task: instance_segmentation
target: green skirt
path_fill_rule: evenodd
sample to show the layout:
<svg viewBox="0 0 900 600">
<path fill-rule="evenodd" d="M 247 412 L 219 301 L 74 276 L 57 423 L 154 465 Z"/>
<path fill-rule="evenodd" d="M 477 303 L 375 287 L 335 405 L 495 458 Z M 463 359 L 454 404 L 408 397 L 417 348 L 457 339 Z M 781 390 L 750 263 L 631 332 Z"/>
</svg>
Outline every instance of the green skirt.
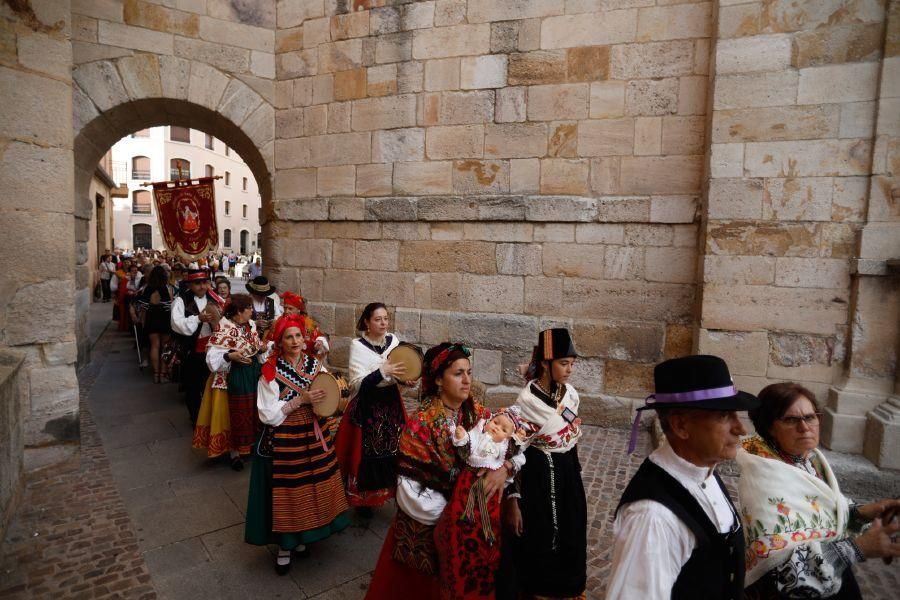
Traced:
<svg viewBox="0 0 900 600">
<path fill-rule="evenodd" d="M 272 516 L 272 459 L 258 456 L 254 452 L 252 464 L 245 528 L 245 542 L 254 545 L 262 545 L 274 544 L 285 550 L 296 548 L 300 544 L 308 544 L 322 540 L 346 528 L 351 522 L 350 511 L 343 512 L 327 525 L 306 531 L 285 533 L 272 532 L 273 521 Z"/>
</svg>

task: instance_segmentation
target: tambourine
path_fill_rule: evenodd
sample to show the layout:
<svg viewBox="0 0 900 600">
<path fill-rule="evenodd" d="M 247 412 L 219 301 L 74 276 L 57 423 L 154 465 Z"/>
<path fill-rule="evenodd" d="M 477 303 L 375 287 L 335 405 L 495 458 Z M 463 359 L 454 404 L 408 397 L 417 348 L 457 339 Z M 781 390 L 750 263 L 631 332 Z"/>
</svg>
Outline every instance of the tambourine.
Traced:
<svg viewBox="0 0 900 600">
<path fill-rule="evenodd" d="M 330 417 L 339 412 L 343 412 L 349 402 L 349 390 L 347 385 L 342 377 L 336 377 L 330 373 L 321 370 L 314 378 L 309 387 L 310 391 L 322 389 L 326 392 L 325 398 L 320 402 L 311 404 L 313 412 L 320 417 Z"/>
<path fill-rule="evenodd" d="M 413 381 L 418 379 L 422 376 L 424 361 L 424 355 L 418 347 L 412 344 L 402 342 L 388 354 L 388 362 L 403 365 L 405 368 L 405 373 L 401 378 L 405 381 Z"/>
</svg>

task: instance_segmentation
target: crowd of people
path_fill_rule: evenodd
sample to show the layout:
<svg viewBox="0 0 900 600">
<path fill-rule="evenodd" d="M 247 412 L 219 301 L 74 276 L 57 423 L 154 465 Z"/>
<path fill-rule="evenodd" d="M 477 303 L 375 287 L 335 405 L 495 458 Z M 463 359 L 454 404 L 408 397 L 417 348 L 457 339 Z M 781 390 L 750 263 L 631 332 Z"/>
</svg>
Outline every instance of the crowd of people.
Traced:
<svg viewBox="0 0 900 600">
<path fill-rule="evenodd" d="M 351 341 L 346 386 L 349 402 L 339 416 L 318 414 L 327 394 L 312 383 L 328 371 L 329 339 L 308 314 L 300 292 L 280 292 L 259 272 L 246 283 L 247 294 L 234 292 L 209 261 L 167 268 L 163 259 L 143 277 L 129 275 L 129 265 L 115 265 L 119 285 L 134 289 L 132 305 L 148 337 L 155 380 L 170 378 L 176 365 L 194 431 L 193 446 L 239 470 L 251 462 L 244 541 L 259 546 L 276 545 L 275 571 L 282 576 L 317 543 L 349 526 L 354 510 L 363 519 L 392 499 L 396 506 L 366 598 L 586 598 L 588 509 L 577 448 L 583 432 L 578 391 L 569 382 L 579 358 L 568 329 L 539 331 L 530 362 L 522 366 L 523 386 L 513 405 L 492 411 L 484 406 L 483 387 L 472 378 L 472 352 L 464 342 L 447 341 L 424 351 L 421 378 L 390 356 L 404 342 L 390 328 L 390 308 L 380 301 L 366 305 L 355 325 L 358 335 Z M 824 454 L 818 450 L 821 410 L 813 392 L 795 383 L 770 384 L 756 396 L 735 388 L 725 360 L 705 355 L 670 359 L 654 367 L 654 392 L 639 411 L 655 410 L 666 441 L 644 461 L 625 489 L 615 514 L 613 560 L 606 597 L 617 599 L 686 598 L 861 598 L 851 566 L 862 560 L 900 556 L 900 499 L 857 504 L 844 496 Z M 732 498 L 715 470 L 717 463 L 733 459 L 740 465 L 739 502 Z M 407 412 L 403 392 L 420 387 L 417 407 Z M 740 415 L 747 411 L 756 433 L 750 437 Z M 631 438 L 640 434 L 637 416 Z"/>
</svg>

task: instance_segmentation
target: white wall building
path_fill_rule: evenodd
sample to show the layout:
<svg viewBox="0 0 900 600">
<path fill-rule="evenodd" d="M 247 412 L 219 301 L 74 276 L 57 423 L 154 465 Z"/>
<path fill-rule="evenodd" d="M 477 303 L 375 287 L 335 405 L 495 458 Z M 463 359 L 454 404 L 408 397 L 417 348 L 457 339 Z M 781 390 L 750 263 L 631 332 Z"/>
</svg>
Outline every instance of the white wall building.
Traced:
<svg viewBox="0 0 900 600">
<path fill-rule="evenodd" d="M 215 181 L 216 215 L 219 234 L 219 246 L 221 250 L 249 254 L 258 251 L 260 234 L 259 213 L 261 201 L 256 182 L 249 168 L 238 155 L 221 141 L 201 131 L 171 125 L 143 130 L 121 139 L 112 148 L 113 162 L 126 164 L 129 197 L 116 199 L 114 204 L 115 246 L 122 249 L 152 248 L 163 249 L 151 187 L 142 187 L 144 183 L 172 180 L 178 177 L 177 165 L 181 164 L 183 177 L 198 177 L 220 175 L 224 178 Z"/>
</svg>

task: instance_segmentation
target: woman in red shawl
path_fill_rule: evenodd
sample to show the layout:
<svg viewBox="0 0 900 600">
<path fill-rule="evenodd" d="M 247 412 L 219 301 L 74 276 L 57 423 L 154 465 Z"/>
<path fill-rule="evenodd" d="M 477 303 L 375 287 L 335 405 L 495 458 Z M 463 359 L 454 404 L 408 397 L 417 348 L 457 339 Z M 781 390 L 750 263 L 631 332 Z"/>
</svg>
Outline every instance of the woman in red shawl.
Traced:
<svg viewBox="0 0 900 600">
<path fill-rule="evenodd" d="M 307 544 L 321 540 L 347 527 L 350 521 L 347 502 L 332 442 L 334 419 L 316 417 L 311 406 L 324 398 L 324 392 L 307 390 L 313 379 L 323 368 L 321 355 L 315 353 L 316 341 L 309 332 L 306 319 L 298 315 L 284 315 L 272 327 L 275 346 L 262 370 L 257 389 L 257 406 L 260 419 L 265 426 L 254 453 L 248 499 L 245 542 L 256 545 L 277 544 L 279 549 L 275 567 L 280 576 L 289 571 L 292 552 L 305 553 Z"/>
</svg>

